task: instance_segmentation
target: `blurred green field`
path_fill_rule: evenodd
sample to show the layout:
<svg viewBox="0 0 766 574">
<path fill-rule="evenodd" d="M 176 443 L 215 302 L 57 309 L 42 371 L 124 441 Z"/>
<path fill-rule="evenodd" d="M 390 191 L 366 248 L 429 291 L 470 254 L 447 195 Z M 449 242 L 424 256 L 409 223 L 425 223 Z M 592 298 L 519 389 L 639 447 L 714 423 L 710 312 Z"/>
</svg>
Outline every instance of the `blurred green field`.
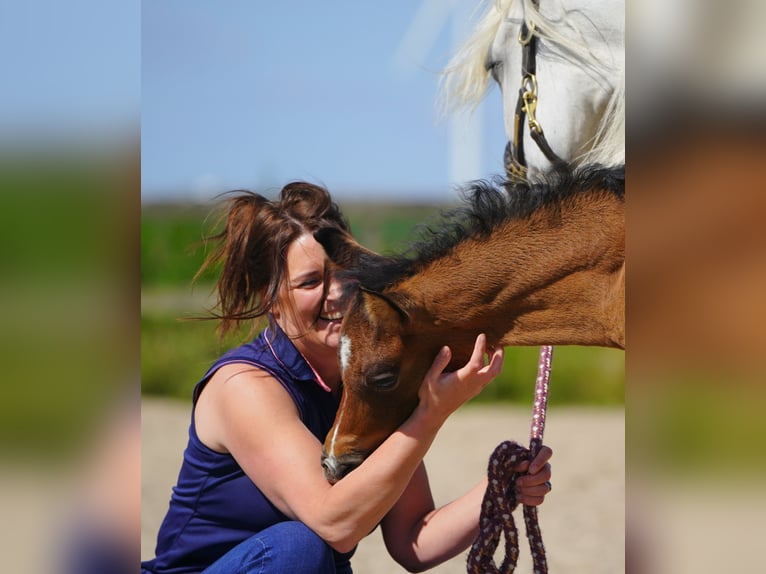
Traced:
<svg viewBox="0 0 766 574">
<path fill-rule="evenodd" d="M 51 464 L 65 463 L 101 430 L 107 411 L 127 400 L 135 386 L 138 359 L 138 326 L 137 291 L 138 254 L 137 249 L 139 204 L 137 196 L 131 195 L 130 178 L 134 164 L 105 148 L 103 155 L 84 155 L 75 145 L 66 150 L 39 149 L 36 154 L 15 145 L 0 149 L 0 256 L 2 260 L 0 287 L 0 344 L 3 360 L 3 373 L 0 379 L 0 457 L 4 459 L 35 459 L 48 472 Z"/>
<path fill-rule="evenodd" d="M 209 233 L 216 223 L 217 213 L 211 211 L 211 206 L 201 206 L 194 204 L 154 204 L 141 207 L 141 274 L 142 288 L 150 288 L 174 286 L 187 291 L 191 280 L 205 256 L 203 236 Z M 414 204 L 408 205 L 359 203 L 342 205 L 356 239 L 364 245 L 381 253 L 398 252 L 405 247 L 413 229 L 419 224 L 436 215 L 447 206 Z"/>
<path fill-rule="evenodd" d="M 202 376 L 211 362 L 224 350 L 248 338 L 246 333 L 234 334 L 219 344 L 213 321 L 187 320 L 193 316 L 204 315 L 212 288 L 211 282 L 201 282 L 192 289 L 191 280 L 205 255 L 201 240 L 215 222 L 208 208 L 192 205 L 150 205 L 142 207 L 141 244 L 142 316 L 141 321 L 142 392 L 146 394 L 188 398 L 194 385 Z M 623 404 L 625 387 L 624 352 L 607 349 L 576 347 L 555 347 L 550 400 L 551 404 Z M 342 204 L 356 238 L 364 245 L 379 252 L 400 252 L 414 236 L 413 228 L 446 207 L 436 205 L 344 204 Z M 538 348 L 507 348 L 503 373 L 475 400 L 480 402 L 515 401 L 532 404 Z"/>
</svg>

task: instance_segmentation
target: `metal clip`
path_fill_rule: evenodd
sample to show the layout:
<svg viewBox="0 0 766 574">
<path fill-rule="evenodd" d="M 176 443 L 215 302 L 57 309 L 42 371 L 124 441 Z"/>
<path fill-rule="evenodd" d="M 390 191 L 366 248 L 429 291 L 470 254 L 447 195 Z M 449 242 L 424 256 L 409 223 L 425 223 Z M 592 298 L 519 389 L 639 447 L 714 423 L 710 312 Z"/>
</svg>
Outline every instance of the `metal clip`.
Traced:
<svg viewBox="0 0 766 574">
<path fill-rule="evenodd" d="M 514 159 L 506 167 L 506 172 L 509 177 L 509 180 L 515 183 L 526 182 L 528 170 L 526 166 L 522 165 Z"/>
<path fill-rule="evenodd" d="M 528 118 L 528 123 L 530 130 L 542 134 L 542 128 L 536 117 L 537 95 L 537 87 L 536 76 L 533 74 L 526 74 L 522 80 L 522 87 L 524 90 L 522 96 L 524 103 L 523 109 L 526 113 Z"/>
</svg>

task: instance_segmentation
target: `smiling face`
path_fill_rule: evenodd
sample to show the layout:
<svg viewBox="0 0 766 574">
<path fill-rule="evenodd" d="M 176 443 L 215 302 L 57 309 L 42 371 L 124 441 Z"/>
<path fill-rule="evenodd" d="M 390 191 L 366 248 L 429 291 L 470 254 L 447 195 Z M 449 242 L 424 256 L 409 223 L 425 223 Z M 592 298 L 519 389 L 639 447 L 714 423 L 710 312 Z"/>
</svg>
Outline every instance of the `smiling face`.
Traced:
<svg viewBox="0 0 766 574">
<path fill-rule="evenodd" d="M 300 236 L 290 244 L 286 256 L 286 274 L 279 300 L 273 311 L 274 318 L 286 334 L 293 339 L 294 344 L 311 363 L 321 363 L 320 358 L 329 354 L 334 357 L 339 344 L 341 321 L 343 317 L 343 308 L 339 283 L 333 280 L 329 280 L 326 271 L 326 258 L 324 250 L 311 234 L 307 233 Z"/>
</svg>

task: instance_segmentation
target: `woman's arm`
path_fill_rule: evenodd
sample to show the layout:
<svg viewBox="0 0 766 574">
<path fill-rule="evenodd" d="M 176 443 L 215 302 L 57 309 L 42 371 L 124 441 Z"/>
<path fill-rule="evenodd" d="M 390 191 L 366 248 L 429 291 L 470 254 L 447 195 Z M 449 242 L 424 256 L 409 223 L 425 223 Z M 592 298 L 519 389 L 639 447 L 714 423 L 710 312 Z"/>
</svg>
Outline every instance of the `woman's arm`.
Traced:
<svg viewBox="0 0 766 574">
<path fill-rule="evenodd" d="M 486 477 L 461 497 L 435 510 L 425 467 L 421 464 L 403 495 L 384 519 L 381 525 L 385 542 L 391 556 L 409 571 L 414 572 L 426 570 L 455 556 L 467 549 L 477 537 L 481 504 L 487 484 Z M 516 480 L 516 494 L 520 504 L 540 505 L 549 489 L 546 483 L 551 475 L 549 460 L 553 451 L 544 445 L 532 464 L 524 462 L 516 466 L 515 472 L 530 472 Z"/>
<path fill-rule="evenodd" d="M 395 560 L 410 572 L 416 572 L 425 570 L 450 559 L 469 547 L 478 534 L 479 515 L 481 503 L 486 486 L 486 480 L 482 481 L 464 495 L 439 509 L 435 509 L 425 468 L 422 464 L 415 473 L 407 489 L 381 523 L 382 532 L 388 551 Z"/>
<path fill-rule="evenodd" d="M 196 415 L 197 432 L 203 442 L 214 450 L 231 453 L 251 479 L 277 507 L 289 517 L 302 521 L 338 551 L 349 551 L 378 524 L 403 493 L 444 421 L 459 406 L 480 392 L 501 370 L 503 350 L 493 352 L 489 364 L 484 364 L 485 338 L 481 335 L 477 340 L 473 355 L 464 367 L 452 373 L 442 373 L 452 356 L 446 347 L 437 356 L 421 387 L 420 403 L 413 414 L 358 468 L 332 486 L 325 480 L 320 461 L 322 445 L 300 421 L 295 405 L 278 382 L 263 371 L 241 365 L 229 365 L 219 370 L 198 399 Z"/>
</svg>

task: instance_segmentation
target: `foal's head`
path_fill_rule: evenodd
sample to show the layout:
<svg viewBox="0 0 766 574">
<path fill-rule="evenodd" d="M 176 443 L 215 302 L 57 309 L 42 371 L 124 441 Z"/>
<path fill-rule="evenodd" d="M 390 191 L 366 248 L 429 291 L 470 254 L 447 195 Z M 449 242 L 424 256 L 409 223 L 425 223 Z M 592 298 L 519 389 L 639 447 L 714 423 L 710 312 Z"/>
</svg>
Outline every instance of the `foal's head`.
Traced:
<svg viewBox="0 0 766 574">
<path fill-rule="evenodd" d="M 346 234 L 329 229 L 314 234 L 335 264 L 341 268 L 340 276 L 346 278 L 346 288 L 352 291 L 342 326 L 339 354 L 343 384 L 343 398 L 334 424 L 325 441 L 322 461 L 327 479 L 334 483 L 356 467 L 404 421 L 417 405 L 419 387 L 443 341 L 424 335 L 423 311 L 401 292 L 394 289 L 382 289 L 382 282 L 391 281 L 401 275 L 402 269 L 395 259 L 383 257 L 363 248 Z M 374 284 L 378 289 L 366 287 Z"/>
</svg>

